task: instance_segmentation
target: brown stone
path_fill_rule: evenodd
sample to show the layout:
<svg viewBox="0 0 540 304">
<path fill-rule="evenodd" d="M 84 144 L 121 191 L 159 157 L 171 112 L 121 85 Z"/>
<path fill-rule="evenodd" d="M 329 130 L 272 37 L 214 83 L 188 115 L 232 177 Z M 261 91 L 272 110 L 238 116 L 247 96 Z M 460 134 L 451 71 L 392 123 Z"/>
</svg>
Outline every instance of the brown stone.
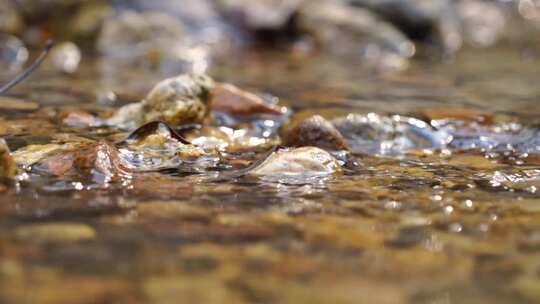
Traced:
<svg viewBox="0 0 540 304">
<path fill-rule="evenodd" d="M 234 115 L 247 115 L 260 114 L 283 115 L 286 110 L 282 107 L 265 102 L 262 98 L 252 93 L 242 90 L 231 84 L 217 84 L 213 91 L 212 110 Z"/>
<path fill-rule="evenodd" d="M 284 132 L 283 139 L 284 144 L 288 146 L 315 146 L 323 149 L 332 150 L 349 150 L 350 148 L 340 132 L 328 121 L 319 115 L 315 115 L 302 121 Z"/>
<path fill-rule="evenodd" d="M 420 117 L 426 120 L 435 120 L 450 119 L 481 123 L 482 124 L 490 125 L 495 123 L 495 117 L 489 114 L 478 111 L 473 110 L 457 109 L 441 109 L 438 108 L 434 109 L 425 109 L 421 110 L 416 114 Z"/>
<path fill-rule="evenodd" d="M 87 112 L 78 110 L 66 110 L 61 112 L 57 114 L 57 119 L 60 124 L 70 127 L 80 127 L 78 128 L 96 126 L 99 124 L 97 118 L 93 115 Z"/>
<path fill-rule="evenodd" d="M 0 139 L 0 178 L 11 178 L 15 177 L 17 170 L 16 164 L 13 158 L 10 153 L 9 149 L 6 143 L 3 139 Z"/>
</svg>

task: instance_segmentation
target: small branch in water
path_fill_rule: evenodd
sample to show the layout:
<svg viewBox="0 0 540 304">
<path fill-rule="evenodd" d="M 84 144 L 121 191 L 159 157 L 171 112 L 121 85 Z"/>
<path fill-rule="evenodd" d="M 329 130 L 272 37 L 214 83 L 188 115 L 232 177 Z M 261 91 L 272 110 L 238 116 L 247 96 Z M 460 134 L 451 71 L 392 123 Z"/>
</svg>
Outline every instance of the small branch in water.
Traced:
<svg viewBox="0 0 540 304">
<path fill-rule="evenodd" d="M 32 72 L 38 68 L 45 59 L 53 45 L 53 40 L 49 39 L 46 46 L 43 51 L 37 59 L 24 71 L 9 82 L 1 87 L 0 88 L 0 95 L 5 93 L 13 87 L 21 82 L 31 75 Z"/>
</svg>

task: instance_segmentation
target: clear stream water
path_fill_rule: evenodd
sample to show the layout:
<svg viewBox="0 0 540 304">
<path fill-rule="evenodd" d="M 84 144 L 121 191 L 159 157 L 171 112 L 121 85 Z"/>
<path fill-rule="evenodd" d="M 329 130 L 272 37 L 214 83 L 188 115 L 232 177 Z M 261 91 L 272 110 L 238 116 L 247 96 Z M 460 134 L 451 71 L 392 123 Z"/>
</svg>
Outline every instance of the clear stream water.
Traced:
<svg viewBox="0 0 540 304">
<path fill-rule="evenodd" d="M 466 49 L 448 63 L 421 60 L 413 61 L 409 70 L 396 74 L 379 74 L 348 58 L 337 59 L 318 55 L 289 55 L 277 52 L 251 51 L 216 63 L 210 74 L 216 78 L 256 92 L 271 94 L 300 115 L 318 114 L 337 120 L 351 114 L 358 120 L 341 129 L 353 148 L 342 175 L 295 180 L 234 177 L 218 181 L 207 177 L 204 167 L 135 174 L 108 181 L 71 175 L 55 177 L 46 174 L 37 166 L 30 168 L 24 181 L 0 187 L 0 303 L 286 303 L 538 303 L 540 299 L 540 97 L 540 54 L 505 45 L 487 50 Z M 126 102 L 139 100 L 162 76 L 142 70 L 126 69 L 109 73 L 96 61 L 84 61 L 81 70 L 71 77 L 43 68 L 12 92 L 15 96 L 39 103 L 39 109 L 0 110 L 0 133 L 14 152 L 28 145 L 80 138 L 112 142 L 126 135 L 115 130 L 64 128 L 51 118 L 56 110 L 74 107 L 100 113 Z M 224 171 L 244 167 L 261 155 L 250 151 L 227 155 L 227 165 L 214 169 Z M 112 90 L 118 95 L 116 103 L 106 103 L 105 93 Z"/>
</svg>

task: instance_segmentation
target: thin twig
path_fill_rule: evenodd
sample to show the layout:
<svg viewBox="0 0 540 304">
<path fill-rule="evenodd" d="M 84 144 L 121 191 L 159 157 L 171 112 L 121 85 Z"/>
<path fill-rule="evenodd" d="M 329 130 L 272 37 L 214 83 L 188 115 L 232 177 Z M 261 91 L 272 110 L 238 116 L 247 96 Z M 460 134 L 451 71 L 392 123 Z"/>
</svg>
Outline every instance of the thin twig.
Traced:
<svg viewBox="0 0 540 304">
<path fill-rule="evenodd" d="M 32 72 L 38 68 L 45 59 L 53 45 L 53 40 L 49 39 L 46 46 L 43 51 L 40 55 L 27 69 L 17 76 L 12 80 L 0 88 L 0 95 L 5 93 L 13 87 L 21 82 L 31 75 Z"/>
</svg>

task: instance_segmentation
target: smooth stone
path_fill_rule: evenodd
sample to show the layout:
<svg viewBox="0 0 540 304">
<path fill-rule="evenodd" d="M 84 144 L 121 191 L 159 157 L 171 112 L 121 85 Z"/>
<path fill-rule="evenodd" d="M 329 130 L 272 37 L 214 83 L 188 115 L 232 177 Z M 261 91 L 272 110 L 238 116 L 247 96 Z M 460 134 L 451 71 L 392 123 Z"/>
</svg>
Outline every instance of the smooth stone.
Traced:
<svg viewBox="0 0 540 304">
<path fill-rule="evenodd" d="M 337 160 L 332 155 L 326 151 L 316 147 L 302 147 L 293 149 L 281 150 L 273 153 L 259 166 L 250 172 L 251 175 L 259 176 L 278 175 L 304 175 L 308 176 L 319 175 L 330 175 L 339 172 L 341 167 Z"/>
<path fill-rule="evenodd" d="M 239 115 L 243 116 L 248 115 L 263 114 L 278 115 L 282 115 L 286 112 L 286 108 L 280 107 L 276 105 L 267 103 L 260 97 L 252 93 L 242 90 L 235 86 L 230 84 L 216 84 L 216 85 L 213 91 L 212 110 L 233 115 Z"/>
<path fill-rule="evenodd" d="M 315 115 L 295 124 L 293 121 L 293 126 L 285 129 L 283 136 L 283 143 L 288 146 L 315 146 L 327 150 L 349 150 L 350 148 L 340 132 L 326 119 L 319 115 Z"/>
</svg>

